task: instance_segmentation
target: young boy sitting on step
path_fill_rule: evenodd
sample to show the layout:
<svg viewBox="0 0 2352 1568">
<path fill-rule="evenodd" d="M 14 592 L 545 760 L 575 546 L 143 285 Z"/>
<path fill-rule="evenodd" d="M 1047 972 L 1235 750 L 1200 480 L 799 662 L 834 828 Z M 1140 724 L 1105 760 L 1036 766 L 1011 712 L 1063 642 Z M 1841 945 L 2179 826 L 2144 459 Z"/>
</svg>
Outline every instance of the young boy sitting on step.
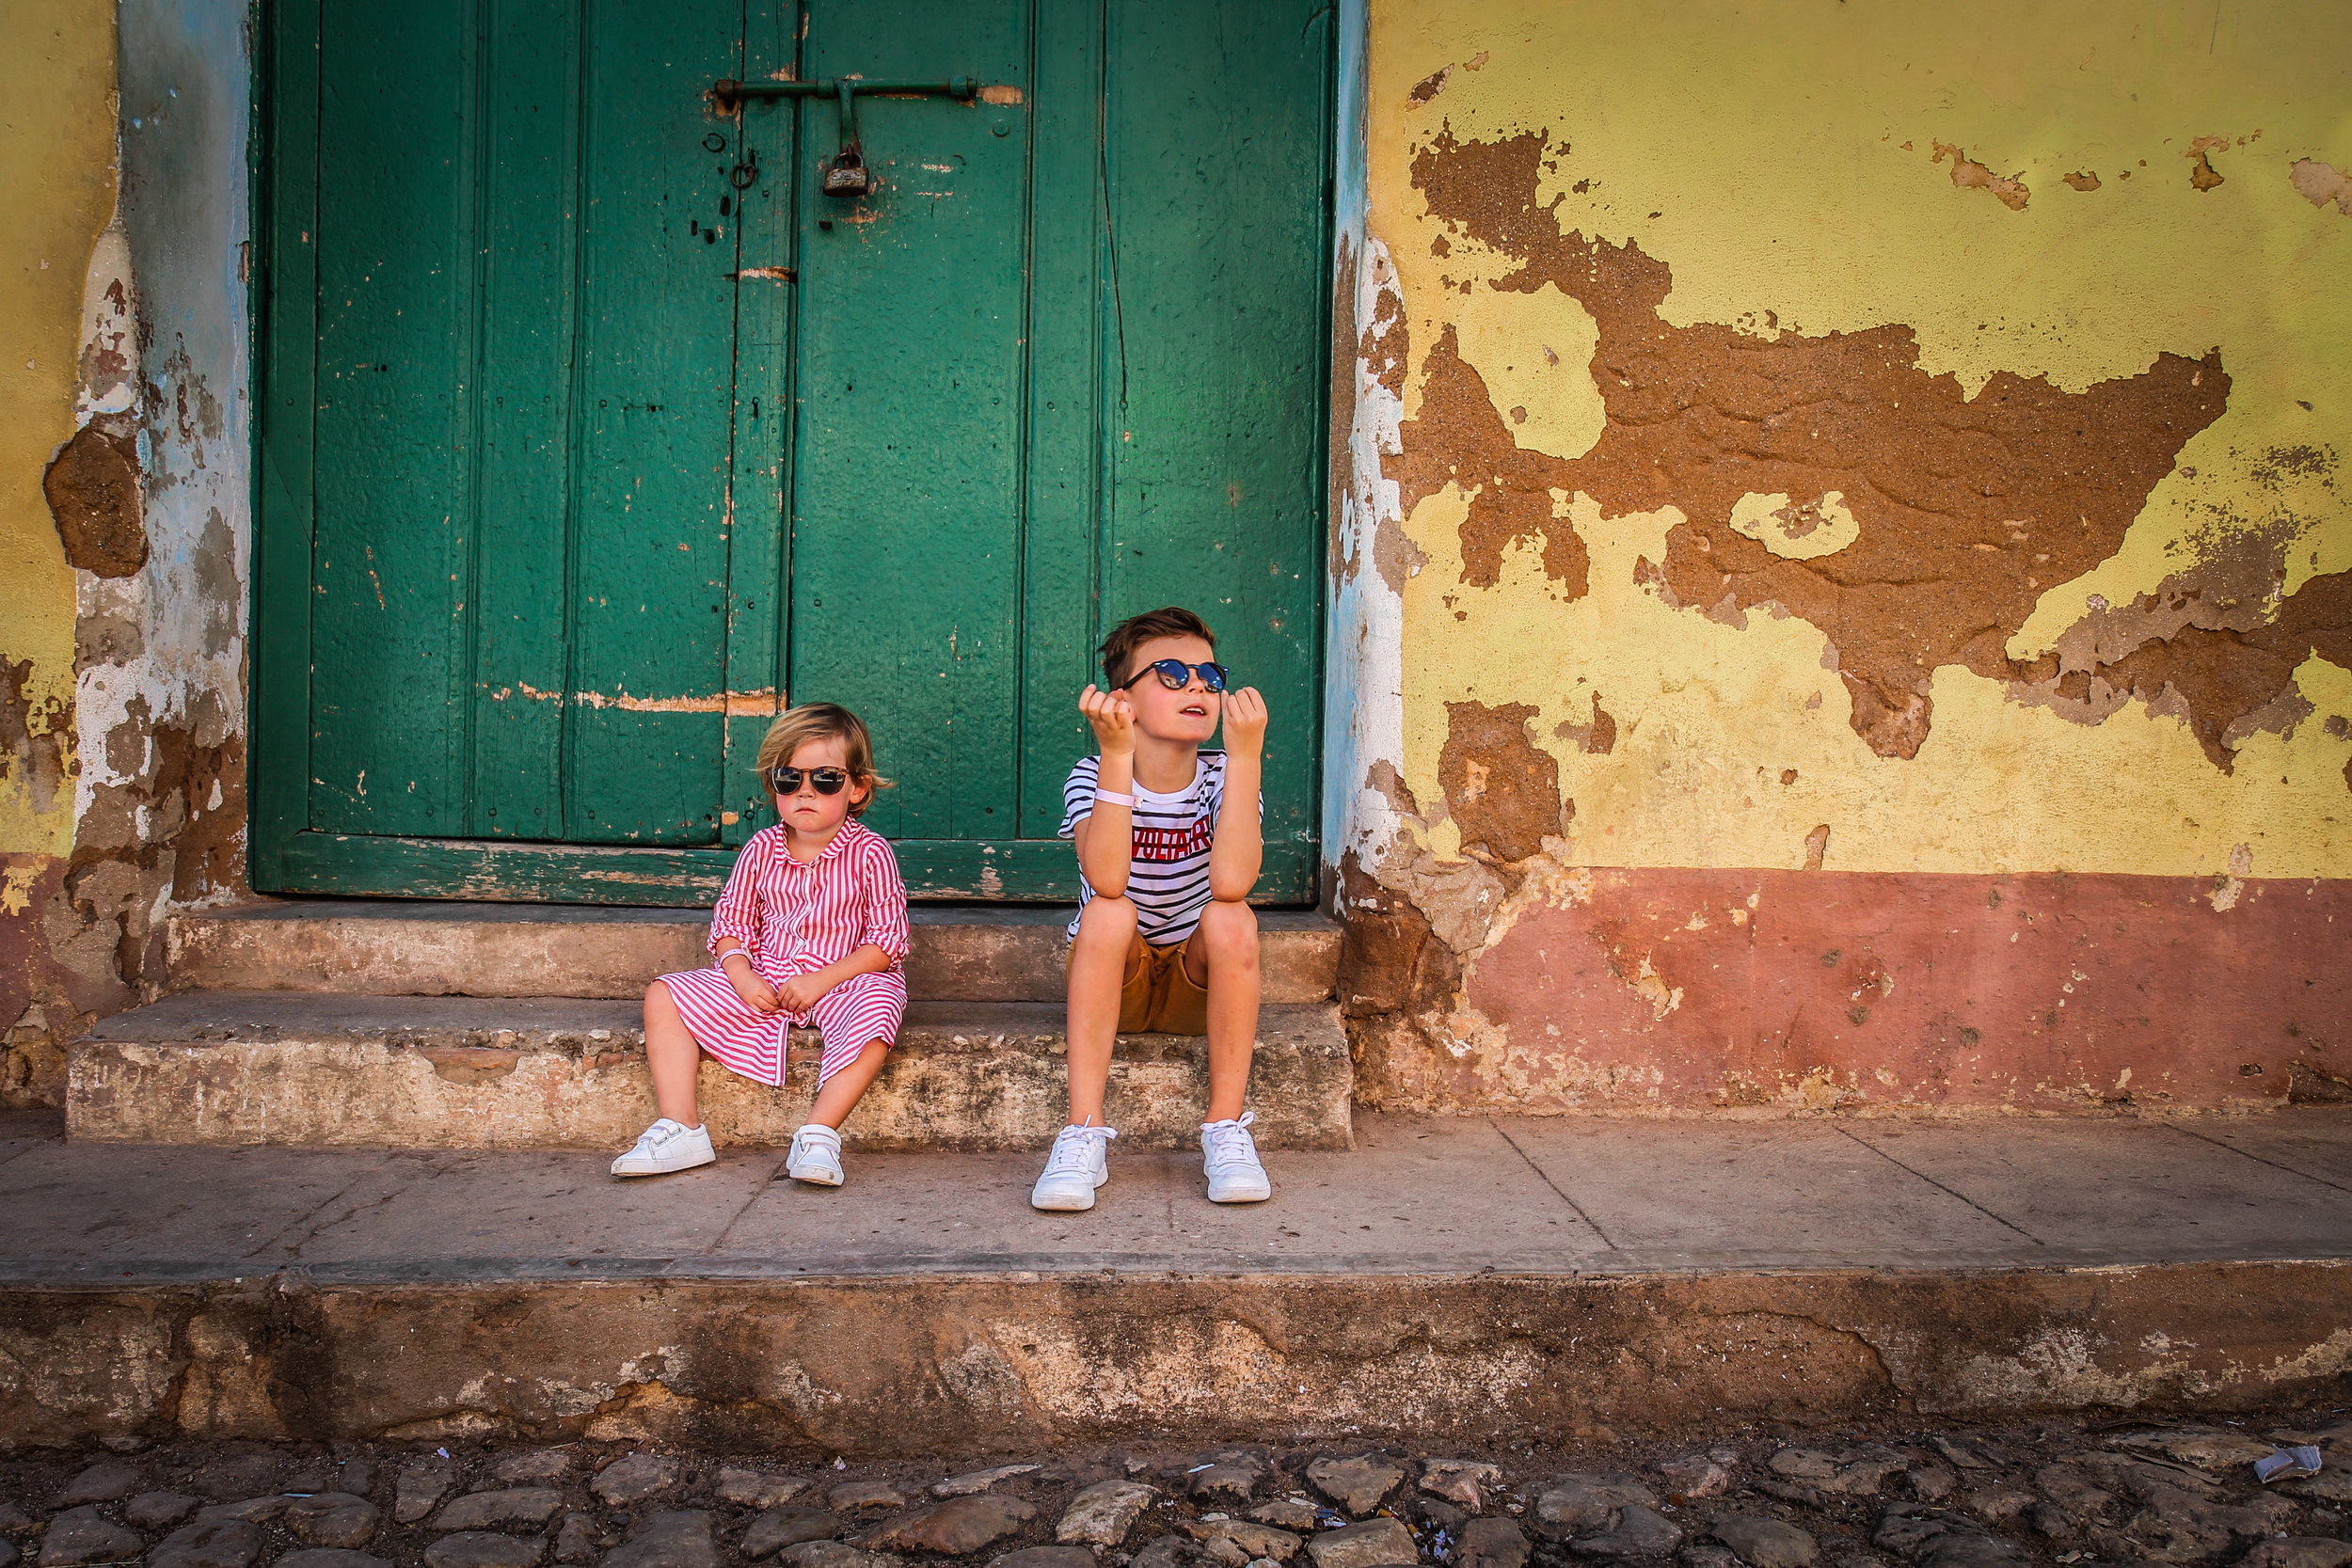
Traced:
<svg viewBox="0 0 2352 1568">
<path fill-rule="evenodd" d="M 1067 781 L 1061 836 L 1074 839 L 1082 876 L 1081 905 L 1069 929 L 1067 1054 L 1071 1116 L 1030 1197 L 1040 1211 L 1088 1211 L 1108 1175 L 1104 1101 L 1115 1035 L 1160 1031 L 1207 1036 L 1210 1090 L 1202 1140 L 1210 1200 L 1252 1203 L 1271 1196 L 1243 1107 L 1255 1041 L 1261 990 L 1257 919 L 1246 900 L 1259 875 L 1263 852 L 1260 776 L 1268 711 L 1255 689 L 1229 689 L 1208 626 L 1192 611 L 1170 606 L 1131 618 L 1114 629 L 1100 648 L 1105 685 L 1087 688 L 1079 700 L 1101 753 L 1077 762 Z M 1223 720 L 1226 751 L 1202 751 Z"/>
</svg>

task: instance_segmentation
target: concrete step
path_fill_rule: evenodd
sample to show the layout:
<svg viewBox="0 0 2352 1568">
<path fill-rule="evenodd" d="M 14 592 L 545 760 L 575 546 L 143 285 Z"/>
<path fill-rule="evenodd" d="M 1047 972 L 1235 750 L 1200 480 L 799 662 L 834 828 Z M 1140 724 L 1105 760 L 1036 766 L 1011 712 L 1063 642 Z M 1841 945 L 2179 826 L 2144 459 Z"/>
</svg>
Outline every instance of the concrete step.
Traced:
<svg viewBox="0 0 2352 1568">
<path fill-rule="evenodd" d="M 1084 1215 L 1030 1211 L 1034 1155 L 848 1152 L 848 1185 L 824 1191 L 776 1179 L 781 1151 L 725 1150 L 716 1164 L 656 1181 L 616 1183 L 595 1154 L 103 1147 L 62 1140 L 47 1117 L 0 1117 L 0 1438 L 58 1450 L 39 1491 L 15 1465 L 0 1484 L 45 1501 L 76 1451 L 229 1436 L 332 1442 L 653 1444 L 830 1467 L 834 1456 L 907 1456 L 945 1469 L 945 1453 L 1041 1459 L 1056 1442 L 1104 1443 L 1169 1457 L 1251 1436 L 1348 1452 L 1405 1441 L 1506 1465 L 1514 1485 L 1586 1463 L 1567 1444 L 1657 1443 L 1640 1462 L 1730 1436 L 1760 1472 L 1770 1427 L 1916 1433 L 1924 1420 L 2056 1418 L 2062 1441 L 2097 1448 L 2074 1421 L 2217 1414 L 2343 1405 L 2352 1295 L 2352 1113 L 2301 1107 L 2265 1117 L 1715 1120 L 1361 1115 L 1353 1153 L 1269 1152 L 1270 1202 L 1207 1204 L 1198 1153 L 1112 1151 L 1112 1179 Z M 413 1563 L 413 1536 L 376 1549 Z"/>
<path fill-rule="evenodd" d="M 708 911 L 520 904 L 356 900 L 273 900 L 175 915 L 169 923 L 169 970 L 175 990 L 342 992 L 374 995 L 637 998 L 657 974 L 705 965 Z M 929 1001 L 1059 1002 L 1067 907 L 916 905 L 907 968 L 912 995 Z M 1311 911 L 1261 911 L 1263 1000 L 1272 1005 L 1306 1005 L 1334 995 L 1340 940 L 1338 925 Z"/>
<path fill-rule="evenodd" d="M 206 1145 L 614 1150 L 627 1147 L 655 1114 L 646 1073 L 639 1002 L 579 997 L 497 998 L 190 990 L 108 1019 L 70 1051 L 67 1119 L 75 1140 Z M 1043 1149 L 1065 1121 L 1063 1007 L 1030 1002 L 919 1002 L 912 1005 L 897 1049 L 844 1132 L 857 1148 L 978 1151 Z M 1350 1148 L 1352 1061 L 1337 1007 L 1327 1004 L 1266 1007 L 1248 1097 L 1263 1148 L 1299 1149 Z M 1142 1034 L 1120 1039 L 1106 1112 L 1124 1149 L 1194 1148 L 1208 1092 L 1204 1038 Z M 721 1145 L 787 1146 L 814 1092 L 819 1041 L 796 1031 L 787 1050 L 787 1084 L 779 1093 L 705 1062 L 701 1083 L 703 1113 Z"/>
</svg>

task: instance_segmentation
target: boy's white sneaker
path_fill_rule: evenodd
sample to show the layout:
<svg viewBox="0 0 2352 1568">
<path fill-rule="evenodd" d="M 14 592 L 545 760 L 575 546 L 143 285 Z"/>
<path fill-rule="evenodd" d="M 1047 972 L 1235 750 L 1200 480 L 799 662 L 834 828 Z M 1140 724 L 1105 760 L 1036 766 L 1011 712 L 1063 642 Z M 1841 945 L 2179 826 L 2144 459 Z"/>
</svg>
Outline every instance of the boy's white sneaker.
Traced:
<svg viewBox="0 0 2352 1568">
<path fill-rule="evenodd" d="M 1201 1132 L 1209 1200 L 1219 1203 L 1263 1202 L 1271 1196 L 1270 1181 L 1259 1158 L 1249 1128 L 1254 1121 L 1254 1112 L 1238 1119 L 1203 1123 Z"/>
<path fill-rule="evenodd" d="M 716 1157 L 706 1125 L 691 1129 L 664 1117 L 648 1127 L 630 1149 L 614 1160 L 611 1168 L 615 1177 L 638 1177 L 676 1172 L 713 1163 Z"/>
<path fill-rule="evenodd" d="M 824 1186 L 840 1186 L 844 1180 L 840 1158 L 840 1138 L 835 1129 L 819 1124 L 806 1124 L 796 1130 L 787 1165 L 787 1175 L 794 1180 Z"/>
<path fill-rule="evenodd" d="M 1040 1211 L 1073 1212 L 1090 1210 L 1095 1202 L 1095 1190 L 1107 1181 L 1106 1144 L 1119 1134 L 1107 1126 L 1066 1126 L 1057 1136 L 1045 1168 L 1033 1189 L 1030 1201 Z"/>
</svg>

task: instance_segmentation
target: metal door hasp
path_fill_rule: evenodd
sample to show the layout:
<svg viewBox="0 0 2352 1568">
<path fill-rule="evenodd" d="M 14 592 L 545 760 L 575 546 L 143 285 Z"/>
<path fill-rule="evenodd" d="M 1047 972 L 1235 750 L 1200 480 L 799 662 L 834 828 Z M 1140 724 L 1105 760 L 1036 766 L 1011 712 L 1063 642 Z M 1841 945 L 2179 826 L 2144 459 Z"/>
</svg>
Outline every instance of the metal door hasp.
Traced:
<svg viewBox="0 0 2352 1568">
<path fill-rule="evenodd" d="M 959 77 L 929 82 L 864 79 L 845 76 L 803 82 L 718 80 L 711 90 L 712 100 L 722 113 L 730 113 L 749 100 L 823 96 L 836 99 L 839 118 L 839 149 L 825 167 L 822 183 L 827 195 L 851 198 L 870 193 L 873 177 L 864 159 L 856 122 L 855 99 L 860 94 L 949 96 L 967 103 L 977 97 L 980 85 L 976 77 Z"/>
</svg>

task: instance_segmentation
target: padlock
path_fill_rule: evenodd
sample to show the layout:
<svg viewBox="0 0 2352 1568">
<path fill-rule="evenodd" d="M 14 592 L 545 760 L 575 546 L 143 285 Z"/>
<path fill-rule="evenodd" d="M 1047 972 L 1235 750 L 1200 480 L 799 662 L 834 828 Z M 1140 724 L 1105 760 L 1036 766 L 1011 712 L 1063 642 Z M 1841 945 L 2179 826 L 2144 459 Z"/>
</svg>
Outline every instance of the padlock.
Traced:
<svg viewBox="0 0 2352 1568">
<path fill-rule="evenodd" d="M 847 198 L 862 197 L 872 190 L 872 177 L 857 147 L 850 146 L 842 149 L 825 168 L 823 179 L 823 191 L 829 196 Z"/>
</svg>

